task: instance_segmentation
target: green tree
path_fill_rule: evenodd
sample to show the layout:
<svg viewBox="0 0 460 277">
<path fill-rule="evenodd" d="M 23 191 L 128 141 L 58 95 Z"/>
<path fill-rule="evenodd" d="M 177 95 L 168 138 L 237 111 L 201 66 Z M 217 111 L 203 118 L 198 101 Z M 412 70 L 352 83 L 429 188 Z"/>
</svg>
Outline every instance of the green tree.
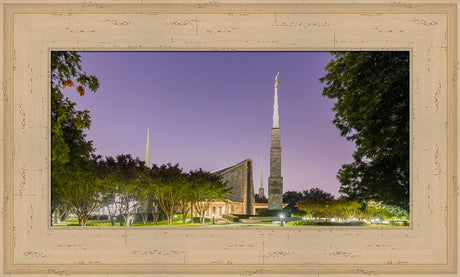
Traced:
<svg viewBox="0 0 460 277">
<path fill-rule="evenodd" d="M 305 200 L 300 200 L 296 205 L 297 208 L 302 211 L 305 211 L 306 214 L 312 218 L 316 219 L 321 218 L 326 216 L 326 207 L 327 203 L 317 203 L 309 202 Z"/>
<path fill-rule="evenodd" d="M 90 155 L 93 151 L 92 143 L 86 140 L 86 136 L 82 130 L 89 128 L 91 122 L 88 110 L 81 111 L 77 110 L 74 102 L 70 101 L 61 91 L 66 87 L 76 86 L 76 90 L 80 95 L 84 95 L 86 86 L 92 91 L 96 91 L 99 86 L 97 78 L 82 71 L 80 64 L 80 56 L 77 52 L 59 51 L 53 51 L 51 54 L 51 169 L 51 179 L 52 183 L 51 194 L 51 210 L 52 214 L 56 211 L 61 210 L 65 210 L 73 205 L 70 202 L 74 200 L 65 198 L 72 195 L 71 191 L 75 188 L 71 186 L 67 187 L 70 192 L 64 193 L 66 186 L 71 184 L 67 179 L 72 178 L 72 185 L 79 182 L 75 179 L 77 175 L 73 173 L 72 167 L 77 167 L 83 165 L 90 157 Z M 72 176 L 66 174 L 72 172 Z M 80 170 L 75 168 L 75 172 Z"/>
<path fill-rule="evenodd" d="M 95 157 L 88 159 L 78 158 L 69 163 L 68 168 L 59 172 L 65 177 L 58 176 L 59 182 L 55 184 L 54 190 L 56 194 L 60 199 L 64 199 L 72 214 L 76 215 L 80 226 L 85 226 L 90 214 L 99 204 L 99 199 L 101 190 L 98 185 L 97 174 L 97 161 Z M 74 153 L 72 150 L 70 153 Z"/>
<path fill-rule="evenodd" d="M 287 203 L 289 207 L 290 206 L 295 206 L 295 204 L 299 201 L 303 199 L 303 195 L 301 192 L 293 191 L 286 191 L 283 195 L 283 203 Z"/>
<path fill-rule="evenodd" d="M 167 215 L 168 225 L 172 225 L 174 214 L 178 207 L 180 200 L 185 192 L 185 187 L 187 184 L 187 177 L 178 164 L 172 165 L 170 163 L 157 167 L 155 164 L 150 171 L 150 179 L 149 183 L 155 194 L 158 203 L 162 211 Z"/>
<path fill-rule="evenodd" d="M 144 162 L 138 159 L 139 158 L 133 159 L 128 153 L 127 155 L 121 154 L 114 159 L 113 157 L 107 157 L 105 161 L 101 161 L 99 165 L 101 177 L 103 181 L 106 192 L 113 196 L 113 205 L 118 208 L 118 212 L 122 217 L 126 223 L 126 226 L 130 226 L 135 216 L 137 209 L 141 204 L 145 197 L 145 196 L 141 191 L 148 181 L 147 179 L 146 181 L 147 169 L 144 165 Z"/>
<path fill-rule="evenodd" d="M 179 200 L 178 207 L 178 211 L 181 213 L 182 217 L 182 222 L 185 223 L 188 214 L 191 210 L 193 196 L 192 198 L 193 192 L 192 190 L 193 188 L 190 182 L 185 182 L 183 191 Z M 190 222 L 193 223 L 193 220 Z"/>
<path fill-rule="evenodd" d="M 151 168 L 146 168 L 146 171 L 143 177 L 145 182 L 140 192 L 145 196 L 141 204 L 142 219 L 145 225 L 150 215 L 152 216 L 152 220 L 155 225 L 157 224 L 161 212 L 159 208 L 158 198 L 155 193 L 156 193 L 156 188 L 158 181 L 159 167 L 154 163 Z"/>
<path fill-rule="evenodd" d="M 331 212 L 332 210 L 333 217 L 340 218 L 344 220 L 349 220 L 354 218 L 358 219 L 361 218 L 362 211 L 361 210 L 362 205 L 359 203 L 355 201 L 347 201 L 344 199 L 339 199 L 334 202 L 331 207 Z"/>
<path fill-rule="evenodd" d="M 299 210 L 304 211 L 312 217 L 317 218 L 324 217 L 327 219 L 331 217 L 331 212 L 333 211 L 328 208 L 334 203 L 335 199 L 333 195 L 319 188 L 312 188 L 309 190 L 304 190 L 302 193 L 302 199 L 296 202 L 296 206 Z"/>
<path fill-rule="evenodd" d="M 268 203 L 268 199 L 265 196 L 265 195 L 260 196 L 259 194 L 255 194 L 255 203 Z"/>
<path fill-rule="evenodd" d="M 327 203 L 333 201 L 334 201 L 335 197 L 332 194 L 325 191 L 320 188 L 312 188 L 309 190 L 304 190 L 303 193 L 302 199 L 307 202 L 314 203 Z"/>
<path fill-rule="evenodd" d="M 340 134 L 356 144 L 356 149 L 353 154 L 354 161 L 349 164 L 344 164 L 337 175 L 341 185 L 340 192 L 346 195 L 352 200 L 362 202 L 373 199 L 408 209 L 409 205 L 409 52 L 387 51 L 383 52 L 376 51 L 372 52 L 333 52 L 335 58 L 326 65 L 327 74 L 319 80 L 324 83 L 323 96 L 336 100 L 333 109 L 335 116 L 333 123 L 340 130 Z"/>
<path fill-rule="evenodd" d="M 111 222 L 111 226 L 115 226 L 115 218 L 119 215 L 120 207 L 116 205 L 120 204 L 117 200 L 115 192 L 112 190 L 107 188 L 107 186 L 102 186 L 102 195 L 101 199 L 100 204 L 101 207 L 105 207 L 107 210 L 110 222 Z"/>
<path fill-rule="evenodd" d="M 405 220 L 409 219 L 409 215 L 407 211 L 396 206 L 390 205 L 385 205 L 385 207 L 388 211 L 389 220 L 390 219 L 394 219 Z"/>
<path fill-rule="evenodd" d="M 232 188 L 226 188 L 226 182 L 223 181 L 222 176 L 212 174 L 208 172 L 204 171 L 200 168 L 199 170 L 191 171 L 189 174 L 189 179 L 194 189 L 193 190 L 194 207 L 200 216 L 200 221 L 203 225 L 205 220 L 204 217 L 205 213 L 211 206 L 215 201 L 222 201 L 226 199 L 226 195 L 231 194 Z"/>
<path fill-rule="evenodd" d="M 287 206 L 283 208 L 283 210 L 288 211 L 290 211 L 291 214 L 300 214 L 299 211 L 300 211 L 296 206 L 297 202 L 298 202 L 303 199 L 303 195 L 301 192 L 293 191 L 286 191 L 283 195 L 283 203 L 287 203 L 288 204 Z"/>
<path fill-rule="evenodd" d="M 387 211 L 385 207 L 385 206 L 380 200 L 379 202 L 372 200 L 370 200 L 365 202 L 364 216 L 367 220 L 371 220 L 373 218 L 377 217 L 382 219 L 389 215 L 388 209 Z"/>
</svg>

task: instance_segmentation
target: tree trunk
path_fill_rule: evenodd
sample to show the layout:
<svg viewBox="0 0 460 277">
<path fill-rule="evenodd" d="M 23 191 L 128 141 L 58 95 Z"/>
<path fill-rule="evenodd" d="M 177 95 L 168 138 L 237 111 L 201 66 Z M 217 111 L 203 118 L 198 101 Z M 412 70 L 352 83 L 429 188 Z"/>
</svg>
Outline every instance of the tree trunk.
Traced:
<svg viewBox="0 0 460 277">
<path fill-rule="evenodd" d="M 173 215 L 174 211 L 172 210 L 170 210 L 168 216 L 168 225 L 171 226 L 172 224 Z"/>
<path fill-rule="evenodd" d="M 128 227 L 129 225 L 128 214 L 123 214 L 122 217 L 123 218 L 126 225 L 124 226 Z M 122 226 L 121 223 L 120 226 Z"/>
<path fill-rule="evenodd" d="M 142 218 L 143 224 L 147 224 L 149 213 L 142 213 Z"/>
<path fill-rule="evenodd" d="M 153 213 L 152 214 L 153 223 L 156 225 L 157 225 L 159 217 L 159 213 L 155 212 Z"/>
<path fill-rule="evenodd" d="M 58 223 L 64 221 L 66 219 L 67 213 L 65 210 L 64 212 L 57 214 L 59 215 L 58 218 Z"/>
<path fill-rule="evenodd" d="M 204 224 L 205 220 L 204 219 L 204 212 L 201 212 L 200 214 L 200 218 L 201 224 Z"/>
<path fill-rule="evenodd" d="M 57 223 L 56 217 L 57 217 L 56 213 L 55 212 L 56 209 L 53 209 L 52 207 L 51 212 L 51 218 L 52 218 L 51 222 L 51 226 L 53 226 L 53 224 Z M 54 213 L 54 217 L 53 215 Z"/>
<path fill-rule="evenodd" d="M 86 226 L 87 218 L 88 218 L 86 214 L 80 214 L 78 215 L 77 215 L 79 226 Z"/>
<path fill-rule="evenodd" d="M 190 219 L 190 223 L 194 223 L 193 220 L 193 203 L 191 200 L 190 205 L 191 216 Z"/>
</svg>

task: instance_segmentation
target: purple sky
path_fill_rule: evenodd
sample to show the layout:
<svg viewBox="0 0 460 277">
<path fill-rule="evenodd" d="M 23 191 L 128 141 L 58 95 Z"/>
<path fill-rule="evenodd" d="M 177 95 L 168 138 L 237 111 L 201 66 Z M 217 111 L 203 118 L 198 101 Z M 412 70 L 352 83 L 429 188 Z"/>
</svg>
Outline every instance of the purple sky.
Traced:
<svg viewBox="0 0 460 277">
<path fill-rule="evenodd" d="M 74 88 L 64 90 L 72 101 L 77 102 L 77 109 L 89 109 L 92 120 L 91 128 L 87 133 L 98 154 L 115 156 L 123 153 L 144 159 L 147 128 L 150 128 L 151 161 L 156 164 L 177 163 L 186 171 L 199 168 L 209 171 L 217 170 L 249 158 L 253 160 L 255 192 L 260 186 L 260 161 L 263 156 L 264 187 L 266 192 L 269 173 L 270 130 L 272 125 L 274 86 L 274 76 L 280 71 L 278 88 L 282 154 L 282 175 L 284 179 L 284 191 L 293 190 L 298 191 L 318 187 L 338 196 L 339 183 L 335 177 L 342 164 L 352 161 L 354 144 L 339 136 L 339 132 L 331 122 L 334 115 L 331 110 L 334 102 L 322 96 L 322 84 L 317 80 L 325 74 L 324 66 L 333 58 L 326 52 L 81 52 L 83 70 L 99 79 L 100 87 L 96 94 L 88 91 L 84 97 L 80 97 Z"/>
</svg>

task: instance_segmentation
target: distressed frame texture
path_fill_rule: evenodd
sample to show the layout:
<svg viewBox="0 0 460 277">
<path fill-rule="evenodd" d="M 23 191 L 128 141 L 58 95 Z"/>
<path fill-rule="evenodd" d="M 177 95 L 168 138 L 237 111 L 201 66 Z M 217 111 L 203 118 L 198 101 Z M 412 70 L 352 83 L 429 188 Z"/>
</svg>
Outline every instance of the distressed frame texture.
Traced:
<svg viewBox="0 0 460 277">
<path fill-rule="evenodd" d="M 298 274 L 316 276 L 373 274 L 407 276 L 418 274 L 458 276 L 458 228 L 457 145 L 458 3 L 453 1 L 408 1 L 401 3 L 374 0 L 360 3 L 353 1 L 256 1 L 250 4 L 236 1 L 181 3 L 177 1 L 99 1 L 90 3 L 81 1 L 52 1 L 44 5 L 38 1 L 6 0 L 0 4 L 3 43 L 0 47 L 2 88 L 0 121 L 1 192 L 0 234 L 2 238 L 0 272 L 11 277 L 26 274 L 92 274 L 99 276 L 110 274 L 198 274 L 231 275 Z M 406 50 L 411 52 L 410 162 L 411 226 L 388 228 L 298 228 L 294 227 L 276 228 L 167 228 L 55 228 L 50 226 L 50 54 L 51 50 L 152 51 L 213 50 L 250 51 Z"/>
</svg>

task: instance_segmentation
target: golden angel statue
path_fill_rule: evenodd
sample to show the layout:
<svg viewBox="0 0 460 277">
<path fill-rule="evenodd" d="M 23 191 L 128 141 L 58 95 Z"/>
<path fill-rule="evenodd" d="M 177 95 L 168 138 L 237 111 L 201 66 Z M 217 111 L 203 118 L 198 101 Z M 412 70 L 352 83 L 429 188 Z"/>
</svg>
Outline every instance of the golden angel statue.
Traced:
<svg viewBox="0 0 460 277">
<path fill-rule="evenodd" d="M 278 84 L 278 79 L 279 71 L 275 77 L 275 83 L 274 87 L 277 88 Z"/>
</svg>

